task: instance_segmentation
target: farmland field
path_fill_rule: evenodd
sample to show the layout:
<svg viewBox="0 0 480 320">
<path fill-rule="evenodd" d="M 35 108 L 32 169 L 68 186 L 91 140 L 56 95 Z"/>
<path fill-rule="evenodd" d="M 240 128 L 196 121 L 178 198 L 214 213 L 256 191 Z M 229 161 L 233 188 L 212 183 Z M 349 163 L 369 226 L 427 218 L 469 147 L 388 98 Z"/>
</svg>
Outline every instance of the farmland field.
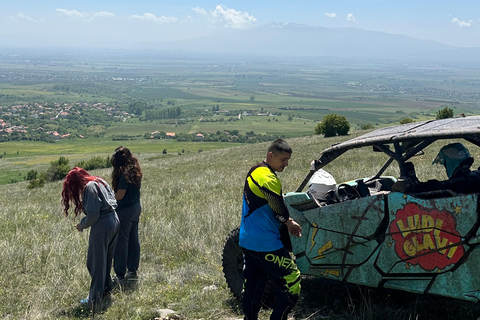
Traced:
<svg viewBox="0 0 480 320">
<path fill-rule="evenodd" d="M 478 70 L 376 61 L 361 65 L 333 59 L 275 60 L 264 58 L 190 56 L 156 53 L 108 54 L 18 52 L 14 54 L 0 54 L 0 119 L 24 130 L 59 131 L 67 137 L 54 142 L 34 140 L 32 135 L 1 136 L 7 141 L 0 142 L 0 230 L 4 236 L 0 248 L 3 272 L 0 276 L 0 317 L 7 319 L 78 319 L 90 316 L 78 303 L 88 290 L 89 275 L 84 264 L 89 233 L 75 233 L 73 217 L 65 218 L 60 206 L 61 181 L 49 182 L 42 188 L 28 189 L 24 179 L 30 170 L 44 172 L 60 157 L 68 158 L 70 165 L 96 157 L 107 158 L 119 145 L 126 145 L 139 158 L 145 177 L 142 186 L 142 212 L 140 226 L 142 249 L 139 287 L 133 292 L 114 293 L 112 305 L 101 319 L 155 319 L 160 308 L 170 308 L 188 319 L 236 319 L 241 317 L 238 301 L 233 298 L 225 284 L 221 270 L 221 249 L 227 232 L 238 225 L 243 180 L 248 169 L 263 158 L 267 142 L 256 143 L 255 139 L 284 137 L 291 143 L 294 152 L 290 165 L 281 175 L 285 193 L 294 190 L 305 176 L 311 161 L 326 147 L 365 132 L 361 125 L 368 124 L 375 128 L 397 123 L 405 117 L 415 121 L 435 118 L 436 112 L 445 107 L 453 108 L 455 114 L 478 115 L 480 106 Z M 449 312 L 469 318 L 479 311 L 472 305 L 408 294 L 385 296 L 358 288 L 339 287 L 313 281 L 304 281 L 304 292 L 294 314 L 305 319 L 422 319 L 435 314 L 437 319 L 448 319 Z M 370 158 L 366 161 L 357 161 L 364 154 L 353 152 L 344 158 L 345 162 L 327 169 L 340 182 L 361 174 L 368 175 L 385 159 Z M 345 116 L 351 125 L 349 137 L 326 138 L 313 134 L 316 124 L 331 112 Z M 251 137 L 242 142 L 181 140 L 173 138 L 151 139 L 155 131 L 173 133 L 179 136 L 196 133 Z M 422 180 L 441 176 L 445 172 L 431 165 L 432 153 L 418 158 L 417 173 Z M 145 116 L 148 110 L 164 110 L 178 107 L 182 110 L 180 116 L 151 119 Z M 73 106 L 79 109 L 63 118 L 59 117 L 60 111 Z M 98 169 L 91 172 L 109 178 L 110 169 Z M 42 115 L 40 106 L 56 110 L 54 115 Z M 263 310 L 259 319 L 267 319 L 269 311 Z M 143 108 L 138 112 L 133 108 L 138 102 Z M 122 113 L 122 118 L 114 118 L 113 112 Z M 399 175 L 394 169 L 385 174 Z M 473 153 L 477 164 L 480 155 Z"/>
<path fill-rule="evenodd" d="M 234 146 L 236 142 L 183 141 L 147 138 L 154 132 L 168 132 L 178 134 L 220 134 L 224 132 L 236 132 L 256 139 L 301 137 L 312 135 L 316 126 L 326 115 L 334 113 L 346 117 L 351 127 L 350 134 L 358 133 L 363 125 L 378 127 L 397 123 L 405 117 L 415 121 L 435 118 L 436 112 L 445 107 L 453 108 L 455 114 L 478 115 L 480 108 L 480 85 L 475 68 L 463 69 L 412 63 L 408 64 L 383 61 L 356 63 L 329 58 L 275 59 L 264 57 L 217 56 L 174 54 L 154 52 L 33 52 L 24 50 L 0 55 L 0 118 L 13 126 L 24 125 L 29 132 L 25 136 L 5 137 L 0 146 L 0 184 L 22 180 L 28 170 L 46 168 L 55 157 L 67 156 L 72 162 L 98 156 L 108 156 L 117 145 L 126 145 L 137 152 L 162 155 L 166 148 L 168 156 Z M 91 118 L 82 122 L 77 119 L 41 116 L 36 106 L 55 106 L 63 111 L 62 106 L 80 105 L 83 118 L 92 113 Z M 70 134 L 70 138 L 54 143 L 35 142 L 30 133 L 38 128 Z M 105 111 L 88 111 L 97 103 L 130 113 L 121 121 L 116 121 Z M 166 110 L 179 107 L 181 115 L 168 119 L 150 118 L 146 116 L 148 110 Z M 140 102 L 143 109 L 134 111 L 130 107 Z"/>
</svg>

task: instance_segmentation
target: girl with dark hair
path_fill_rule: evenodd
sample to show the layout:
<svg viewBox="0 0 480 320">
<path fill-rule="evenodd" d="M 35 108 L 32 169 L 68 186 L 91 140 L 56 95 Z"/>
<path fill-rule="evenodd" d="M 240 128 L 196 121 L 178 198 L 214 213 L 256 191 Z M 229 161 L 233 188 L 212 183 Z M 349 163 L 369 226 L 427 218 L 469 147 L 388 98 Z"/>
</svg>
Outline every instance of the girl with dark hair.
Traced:
<svg viewBox="0 0 480 320">
<path fill-rule="evenodd" d="M 111 158 L 111 163 L 113 167 L 112 178 L 112 185 L 118 203 L 117 212 L 120 222 L 120 227 L 114 257 L 114 270 L 116 274 L 116 280 L 120 285 L 124 285 L 128 279 L 137 280 L 137 271 L 139 266 L 140 256 L 140 244 L 138 230 L 139 217 L 141 212 L 140 195 L 141 182 L 143 175 L 138 160 L 127 147 L 119 146 L 115 151 Z"/>
<path fill-rule="evenodd" d="M 91 227 L 87 257 L 87 267 L 91 277 L 91 283 L 88 297 L 80 302 L 92 306 L 94 312 L 99 311 L 104 307 L 104 299 L 110 292 L 113 288 L 113 284 L 110 274 L 112 262 L 119 226 L 119 221 L 115 209 L 117 205 L 114 194 L 107 182 L 103 179 L 97 176 L 92 176 L 84 169 L 76 167 L 68 173 L 63 183 L 62 198 L 62 204 L 67 217 L 71 202 L 74 207 L 73 211 L 76 217 L 83 211 L 86 216 L 76 225 L 76 229 L 81 232 L 85 229 Z"/>
</svg>

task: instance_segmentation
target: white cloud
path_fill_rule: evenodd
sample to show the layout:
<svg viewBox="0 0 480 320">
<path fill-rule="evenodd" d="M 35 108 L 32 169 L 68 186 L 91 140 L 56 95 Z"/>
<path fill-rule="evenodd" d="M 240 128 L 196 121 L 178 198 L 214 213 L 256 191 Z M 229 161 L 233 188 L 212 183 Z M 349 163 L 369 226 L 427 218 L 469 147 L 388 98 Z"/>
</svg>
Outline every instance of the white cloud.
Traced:
<svg viewBox="0 0 480 320">
<path fill-rule="evenodd" d="M 151 13 L 145 13 L 142 15 L 131 15 L 131 18 L 137 19 L 150 22 L 159 23 L 174 23 L 178 22 L 178 18 L 174 17 L 168 17 L 162 16 L 158 17 Z"/>
<path fill-rule="evenodd" d="M 8 17 L 8 19 L 18 22 L 21 21 L 33 22 L 34 23 L 41 21 L 44 21 L 44 19 L 37 19 L 33 18 L 28 15 L 21 13 L 16 14 L 18 15 Z"/>
<path fill-rule="evenodd" d="M 76 10 L 57 9 L 55 10 L 63 15 L 76 20 L 82 21 L 86 21 L 88 20 L 83 14 Z"/>
<path fill-rule="evenodd" d="M 92 15 L 95 17 L 103 17 L 108 18 L 113 17 L 116 15 L 110 12 L 100 11 L 102 12 L 96 12 Z"/>
<path fill-rule="evenodd" d="M 472 20 L 466 21 L 459 20 L 458 18 L 453 18 L 451 21 L 452 23 L 457 25 L 461 27 L 471 27 L 469 26 L 473 25 L 473 21 Z"/>
<path fill-rule="evenodd" d="M 350 22 L 356 23 L 356 20 L 353 14 L 352 13 L 348 13 L 350 14 L 347 14 L 346 19 L 348 21 L 352 21 Z"/>
<path fill-rule="evenodd" d="M 201 15 L 207 15 L 207 11 L 203 8 L 196 7 L 191 9 L 193 10 L 193 11 Z"/>
<path fill-rule="evenodd" d="M 99 12 L 88 13 L 84 12 L 80 12 L 76 10 L 56 9 L 56 11 L 65 16 L 71 19 L 84 22 L 90 22 L 94 20 L 96 19 L 94 18 L 108 18 L 116 16 L 112 13 L 103 11 Z"/>
<path fill-rule="evenodd" d="M 257 20 L 254 16 L 246 12 L 237 11 L 220 4 L 216 6 L 215 10 L 210 10 L 208 13 L 205 9 L 197 7 L 191 9 L 195 12 L 206 17 L 211 23 L 217 26 L 236 29 L 240 29 L 247 28 L 256 24 Z"/>
<path fill-rule="evenodd" d="M 335 13 L 331 13 L 325 12 L 325 15 L 330 18 L 336 18 L 337 16 L 337 14 Z"/>
</svg>

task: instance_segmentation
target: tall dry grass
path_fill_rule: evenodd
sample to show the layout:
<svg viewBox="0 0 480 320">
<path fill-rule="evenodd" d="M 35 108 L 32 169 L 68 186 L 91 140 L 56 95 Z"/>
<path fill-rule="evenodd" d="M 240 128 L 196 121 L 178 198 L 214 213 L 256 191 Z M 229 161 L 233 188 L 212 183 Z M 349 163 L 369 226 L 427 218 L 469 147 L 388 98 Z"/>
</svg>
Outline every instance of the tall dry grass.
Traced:
<svg viewBox="0 0 480 320">
<path fill-rule="evenodd" d="M 145 176 L 142 187 L 142 200 L 143 208 L 140 225 L 142 251 L 138 285 L 135 290 L 115 293 L 112 298 L 112 305 L 98 319 L 152 319 L 158 316 L 158 309 L 169 308 L 188 319 L 233 319 L 242 317 L 237 304 L 226 287 L 221 268 L 221 253 L 224 240 L 229 231 L 239 224 L 243 183 L 248 168 L 264 159 L 268 142 L 156 160 L 151 154 L 138 154 Z M 60 205 L 61 182 L 47 184 L 44 188 L 28 190 L 25 183 L 0 186 L 0 319 L 73 319 L 89 317 L 88 311 L 81 308 L 79 301 L 87 295 L 90 280 L 85 264 L 89 232 L 78 233 L 74 228 L 75 220 L 71 217 L 65 218 Z M 323 289 L 329 284 L 306 280 L 303 296 L 295 311 L 299 319 L 379 319 L 371 316 L 380 308 L 368 299 L 349 297 L 348 291 L 338 289 L 338 303 L 332 302 L 332 295 Z M 286 192 L 295 190 L 309 170 L 311 160 L 318 157 L 320 151 L 332 144 L 348 138 L 325 138 L 314 136 L 287 140 L 295 150 L 290 165 L 280 176 Z M 348 152 L 341 160 L 326 167 L 339 182 L 373 174 L 385 159 L 380 155 L 373 157 L 369 150 Z M 429 175 L 444 175 L 443 171 L 430 165 L 437 149 L 418 159 L 417 170 L 423 178 Z M 105 169 L 90 172 L 108 179 L 110 171 Z M 403 316 L 412 314 L 399 308 L 395 310 Z M 267 319 L 269 312 L 263 311 L 260 319 Z M 369 303 L 355 304 L 355 299 L 363 300 Z M 135 153 L 135 145 L 127 146 Z M 393 168 L 391 175 L 397 174 Z"/>
<path fill-rule="evenodd" d="M 154 158 L 151 154 L 139 155 L 145 177 L 142 186 L 142 211 L 140 225 L 142 248 L 139 284 L 135 291 L 115 293 L 111 307 L 99 317 L 105 319 L 153 319 L 160 308 L 169 308 L 190 319 L 218 319 L 237 316 L 229 305 L 231 297 L 225 285 L 221 268 L 221 247 L 228 231 L 238 225 L 244 176 L 249 167 L 262 159 L 267 144 L 246 146 L 163 159 L 147 160 Z M 85 264 L 88 241 L 88 232 L 78 233 L 74 227 L 76 221 L 71 217 L 65 218 L 60 204 L 61 182 L 47 184 L 43 189 L 28 190 L 25 183 L 0 186 L 0 201 L 2 205 L 0 216 L 0 259 L 1 263 L 0 284 L 0 319 L 73 319 L 90 315 L 87 310 L 83 310 L 78 302 L 87 295 L 90 279 Z M 108 178 L 111 171 L 104 169 L 90 172 Z M 214 285 L 217 290 L 203 290 Z"/>
</svg>

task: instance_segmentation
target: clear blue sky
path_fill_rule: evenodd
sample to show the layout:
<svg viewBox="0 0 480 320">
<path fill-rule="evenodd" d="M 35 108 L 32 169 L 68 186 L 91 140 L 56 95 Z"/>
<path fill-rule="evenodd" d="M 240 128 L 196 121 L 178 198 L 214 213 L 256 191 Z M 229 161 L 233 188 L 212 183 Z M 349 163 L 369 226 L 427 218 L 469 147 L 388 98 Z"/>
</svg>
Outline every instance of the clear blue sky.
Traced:
<svg viewBox="0 0 480 320">
<path fill-rule="evenodd" d="M 129 46 L 139 42 L 159 42 L 177 40 L 183 40 L 235 29 L 244 29 L 275 22 L 288 22 L 333 28 L 341 27 L 356 28 L 405 35 L 421 39 L 428 39 L 451 45 L 467 47 L 480 47 L 480 0 L 315 0 L 248 0 L 236 1 L 138 0 L 0 0 L 0 45 L 59 46 Z"/>
</svg>

